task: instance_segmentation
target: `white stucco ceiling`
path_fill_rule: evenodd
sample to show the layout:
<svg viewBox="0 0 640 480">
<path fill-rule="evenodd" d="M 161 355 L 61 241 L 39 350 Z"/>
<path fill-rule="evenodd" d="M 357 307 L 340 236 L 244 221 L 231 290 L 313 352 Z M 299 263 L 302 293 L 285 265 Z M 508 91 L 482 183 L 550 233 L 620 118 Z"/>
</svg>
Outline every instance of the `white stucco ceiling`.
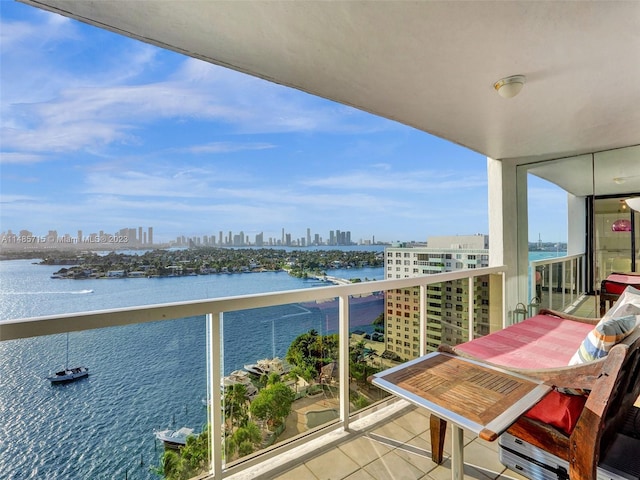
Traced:
<svg viewBox="0 0 640 480">
<path fill-rule="evenodd" d="M 489 157 L 526 163 L 640 144 L 640 1 L 470 1 L 220 1 L 22 0 L 28 3 L 201 59 L 324 97 L 406 124 L 464 146 Z M 499 97 L 493 89 L 493 82 L 512 74 L 524 74 L 528 81 L 520 94 L 511 100 Z M 640 170 L 640 156 L 624 168 Z"/>
</svg>

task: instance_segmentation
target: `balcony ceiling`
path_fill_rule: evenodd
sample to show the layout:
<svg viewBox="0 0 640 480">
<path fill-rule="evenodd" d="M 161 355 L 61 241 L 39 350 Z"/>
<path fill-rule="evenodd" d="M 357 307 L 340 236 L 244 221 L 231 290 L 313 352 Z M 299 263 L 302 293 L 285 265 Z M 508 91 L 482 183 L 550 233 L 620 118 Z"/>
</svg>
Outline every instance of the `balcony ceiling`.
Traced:
<svg viewBox="0 0 640 480">
<path fill-rule="evenodd" d="M 640 1 L 513 2 L 497 1 L 458 2 L 454 1 L 302 1 L 219 1 L 21 0 L 26 3 L 55 12 L 150 43 L 348 105 L 422 130 L 492 158 L 527 163 L 640 144 Z M 503 76 L 524 74 L 528 81 L 519 96 L 506 100 L 495 93 L 492 85 Z M 632 157 L 617 166 L 624 171 L 639 170 L 640 159 Z M 567 180 L 575 182 L 575 169 L 566 169 Z M 562 184 L 561 169 L 554 174 L 556 183 Z"/>
</svg>

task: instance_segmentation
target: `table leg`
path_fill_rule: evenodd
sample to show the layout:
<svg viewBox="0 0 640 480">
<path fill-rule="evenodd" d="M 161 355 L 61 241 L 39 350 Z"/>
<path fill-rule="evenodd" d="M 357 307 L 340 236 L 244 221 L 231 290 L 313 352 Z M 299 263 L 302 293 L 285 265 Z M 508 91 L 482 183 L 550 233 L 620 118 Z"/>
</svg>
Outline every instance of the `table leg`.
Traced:
<svg viewBox="0 0 640 480">
<path fill-rule="evenodd" d="M 441 464 L 443 462 L 444 444 L 447 426 L 447 422 L 433 414 L 430 414 L 430 438 L 432 450 L 432 461 L 437 464 Z"/>
<path fill-rule="evenodd" d="M 451 462 L 452 480 L 463 480 L 464 474 L 464 446 L 463 429 L 454 424 L 452 427 L 452 453 Z"/>
</svg>

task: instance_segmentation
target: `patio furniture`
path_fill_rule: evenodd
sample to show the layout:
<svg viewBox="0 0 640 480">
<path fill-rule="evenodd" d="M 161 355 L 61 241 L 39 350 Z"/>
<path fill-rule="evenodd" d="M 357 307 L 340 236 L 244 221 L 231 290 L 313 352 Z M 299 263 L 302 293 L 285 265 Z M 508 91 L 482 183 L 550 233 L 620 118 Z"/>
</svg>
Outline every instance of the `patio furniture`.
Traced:
<svg viewBox="0 0 640 480">
<path fill-rule="evenodd" d="M 614 272 L 601 282 L 600 297 L 600 315 L 604 316 L 607 310 L 606 305 L 608 301 L 609 309 L 628 285 L 630 285 L 640 289 L 640 273 L 616 273 Z"/>
<path fill-rule="evenodd" d="M 609 446 L 622 425 L 629 410 L 640 395 L 640 327 L 637 323 L 621 342 L 613 346 L 603 358 L 576 365 L 569 365 L 569 361 L 599 320 L 580 318 L 548 310 L 542 310 L 538 315 L 494 333 L 454 347 L 442 346 L 443 351 L 539 380 L 555 388 L 526 414 L 519 417 L 507 430 L 509 434 L 568 462 L 570 480 L 596 480 L 599 459 Z M 432 459 L 437 463 L 442 463 L 446 420 L 431 416 Z M 474 405 L 473 399 L 464 398 L 464 402 Z"/>
<path fill-rule="evenodd" d="M 462 428 L 471 431 L 484 440 L 493 441 L 502 433 L 520 416 L 536 403 L 549 391 L 550 387 L 539 381 L 499 368 L 445 353 L 434 352 L 425 356 L 373 375 L 373 384 L 432 412 L 432 417 L 453 423 L 452 480 L 459 480 L 463 478 L 464 456 Z M 460 402 L 459 399 L 472 399 L 474 408 L 470 408 L 469 402 Z M 436 428 L 441 424 L 433 425 L 432 421 L 431 429 Z"/>
</svg>

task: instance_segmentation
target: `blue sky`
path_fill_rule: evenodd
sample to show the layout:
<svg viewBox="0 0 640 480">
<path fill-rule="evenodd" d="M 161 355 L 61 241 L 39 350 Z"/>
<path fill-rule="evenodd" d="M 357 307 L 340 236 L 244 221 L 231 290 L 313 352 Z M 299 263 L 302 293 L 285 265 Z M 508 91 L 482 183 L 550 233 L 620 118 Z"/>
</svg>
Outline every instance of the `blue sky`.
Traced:
<svg viewBox="0 0 640 480">
<path fill-rule="evenodd" d="M 488 232 L 486 157 L 424 133 L 333 102 L 157 48 L 18 3 L 1 1 L 1 77 L 0 106 L 1 192 L 0 231 L 28 229 L 38 236 L 53 230 L 63 233 L 115 232 L 124 227 L 153 226 L 156 241 L 169 241 L 178 235 L 197 236 L 242 231 L 253 240 L 256 233 L 280 239 L 282 227 L 295 238 L 305 237 L 307 228 L 327 239 L 330 230 L 350 230 L 353 240 L 424 241 L 428 236 L 482 233 Z M 549 219 L 549 208 L 536 202 L 549 202 L 555 210 L 564 197 L 561 192 L 542 181 L 532 181 L 530 196 L 534 209 L 547 212 L 539 222 L 532 211 L 530 238 L 551 241 L 566 240 L 565 218 Z"/>
</svg>

